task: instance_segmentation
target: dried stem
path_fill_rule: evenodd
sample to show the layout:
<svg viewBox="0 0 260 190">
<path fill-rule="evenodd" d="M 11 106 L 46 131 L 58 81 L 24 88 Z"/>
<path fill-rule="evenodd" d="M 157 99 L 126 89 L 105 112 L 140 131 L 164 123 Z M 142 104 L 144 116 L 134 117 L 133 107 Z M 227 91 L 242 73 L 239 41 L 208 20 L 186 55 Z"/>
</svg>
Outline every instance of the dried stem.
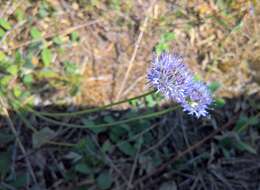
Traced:
<svg viewBox="0 0 260 190">
<path fill-rule="evenodd" d="M 24 156 L 27 166 L 34 183 L 37 184 L 37 180 L 33 170 L 30 162 L 26 155 L 27 155 L 26 151 L 20 139 L 18 134 L 12 121 L 10 118 L 10 116 L 6 107 L 2 98 L 0 96 L 0 102 L 4 116 L 6 117 L 7 123 L 15 137 L 19 147 L 21 151 Z"/>
</svg>

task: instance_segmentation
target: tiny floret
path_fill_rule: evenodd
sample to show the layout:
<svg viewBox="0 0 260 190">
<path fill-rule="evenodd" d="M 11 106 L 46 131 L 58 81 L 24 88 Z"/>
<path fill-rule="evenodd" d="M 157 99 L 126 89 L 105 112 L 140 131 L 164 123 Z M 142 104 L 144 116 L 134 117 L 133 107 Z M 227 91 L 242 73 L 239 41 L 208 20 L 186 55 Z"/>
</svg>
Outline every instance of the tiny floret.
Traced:
<svg viewBox="0 0 260 190">
<path fill-rule="evenodd" d="M 210 93 L 205 84 L 201 82 L 195 81 L 193 75 L 184 63 L 184 59 L 180 55 L 176 54 L 163 53 L 159 55 L 154 55 L 150 69 L 148 70 L 147 77 L 150 85 L 155 88 L 158 92 L 163 94 L 166 98 L 174 101 L 178 103 L 183 107 L 184 111 L 188 111 L 190 114 L 195 115 L 199 118 L 201 116 L 205 116 L 208 114 L 207 110 L 208 106 L 212 103 L 212 98 Z"/>
</svg>

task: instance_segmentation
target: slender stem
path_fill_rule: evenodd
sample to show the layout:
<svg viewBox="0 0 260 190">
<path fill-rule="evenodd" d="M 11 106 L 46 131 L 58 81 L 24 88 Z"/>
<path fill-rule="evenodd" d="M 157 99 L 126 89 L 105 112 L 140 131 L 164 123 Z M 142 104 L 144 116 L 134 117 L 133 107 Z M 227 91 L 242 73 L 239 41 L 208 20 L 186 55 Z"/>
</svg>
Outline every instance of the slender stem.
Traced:
<svg viewBox="0 0 260 190">
<path fill-rule="evenodd" d="M 19 110 L 15 110 L 16 113 L 24 123 L 27 128 L 29 129 L 34 133 L 38 132 L 26 118 Z"/>
<path fill-rule="evenodd" d="M 37 112 L 41 114 L 42 115 L 53 117 L 58 116 L 75 116 L 85 114 L 96 112 L 103 110 L 107 108 L 113 107 L 113 106 L 121 104 L 127 102 L 137 99 L 147 96 L 156 92 L 157 91 L 153 90 L 141 95 L 127 99 L 116 102 L 99 107 L 91 109 L 87 109 L 79 111 L 74 112 L 58 113 L 53 113 L 38 111 L 34 110 L 34 112 Z"/>
<path fill-rule="evenodd" d="M 10 117 L 9 113 L 4 103 L 4 102 L 0 96 L 0 104 L 3 110 L 3 113 L 6 118 L 7 122 L 7 124 L 10 128 L 16 139 L 16 141 L 21 151 L 25 158 L 26 163 L 30 174 L 32 178 L 34 183 L 37 184 L 37 179 L 35 174 L 33 170 L 33 168 L 27 156 L 26 157 L 27 153 L 21 140 L 18 133 L 17 132 L 13 122 Z"/>
<path fill-rule="evenodd" d="M 118 125 L 135 121 L 142 119 L 146 119 L 163 115 L 172 111 L 178 108 L 178 106 L 174 106 L 176 107 L 171 107 L 167 109 L 161 111 L 148 114 L 147 114 L 140 116 L 127 119 L 114 122 L 111 123 L 107 123 L 95 125 L 92 127 L 87 127 L 86 125 L 72 124 L 66 123 L 52 119 L 46 117 L 41 115 L 42 114 L 34 111 L 33 109 L 28 110 L 38 117 L 44 120 L 54 124 L 63 126 L 73 128 L 89 128 L 87 129 L 95 128 L 99 128 L 108 127 L 116 125 Z"/>
</svg>

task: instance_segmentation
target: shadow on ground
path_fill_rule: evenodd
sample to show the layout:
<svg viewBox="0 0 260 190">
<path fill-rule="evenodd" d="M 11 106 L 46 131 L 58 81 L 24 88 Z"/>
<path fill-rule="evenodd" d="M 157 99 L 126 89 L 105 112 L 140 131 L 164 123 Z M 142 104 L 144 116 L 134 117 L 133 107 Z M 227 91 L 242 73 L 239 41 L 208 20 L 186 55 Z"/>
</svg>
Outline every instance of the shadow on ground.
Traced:
<svg viewBox="0 0 260 190">
<path fill-rule="evenodd" d="M 260 129 L 259 120 L 260 98 L 258 94 L 248 97 L 243 96 L 233 99 L 228 99 L 223 107 L 216 108 L 211 111 L 211 117 L 197 120 L 178 110 L 156 117 L 136 120 L 115 125 L 113 123 L 131 118 L 143 116 L 147 113 L 152 113 L 169 108 L 169 106 L 127 110 L 122 111 L 112 110 L 105 110 L 101 112 L 71 117 L 71 115 L 60 117 L 53 114 L 40 118 L 33 113 L 26 111 L 14 112 L 10 111 L 10 119 L 1 116 L 0 139 L 0 189 L 75 189 L 126 189 L 145 190 L 149 189 L 160 190 L 170 189 L 175 190 L 197 189 L 212 190 L 217 189 L 256 190 L 260 188 Z M 40 113 L 44 112 L 51 113 L 55 112 L 62 113 L 69 111 L 87 109 L 72 106 L 64 107 L 52 106 L 33 108 Z M 11 129 L 12 123 L 26 152 L 23 152 Z M 83 129 L 75 128 L 78 124 Z"/>
</svg>

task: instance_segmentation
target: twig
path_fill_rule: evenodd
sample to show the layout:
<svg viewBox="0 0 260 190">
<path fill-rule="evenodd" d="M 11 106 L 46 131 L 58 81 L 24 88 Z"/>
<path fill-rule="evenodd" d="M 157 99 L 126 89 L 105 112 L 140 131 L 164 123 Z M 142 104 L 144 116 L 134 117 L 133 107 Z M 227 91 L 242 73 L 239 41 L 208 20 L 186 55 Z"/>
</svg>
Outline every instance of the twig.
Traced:
<svg viewBox="0 0 260 190">
<path fill-rule="evenodd" d="M 195 178 L 195 180 L 193 180 L 193 182 L 190 188 L 190 190 L 194 190 L 197 186 L 198 182 L 199 184 L 199 179 L 197 175 Z"/>
<path fill-rule="evenodd" d="M 150 14 L 154 5 L 156 1 L 157 0 L 154 0 L 151 4 L 150 8 L 148 9 L 148 13 L 144 20 L 143 25 L 140 32 L 136 42 L 135 45 L 134 51 L 130 60 L 128 66 L 125 76 L 121 85 L 119 89 L 119 91 L 116 97 L 116 100 L 119 100 L 124 89 L 130 73 L 132 69 L 135 58 L 140 45 L 141 41 L 143 37 L 144 32 L 147 26 L 149 18 L 149 14 Z"/>
<path fill-rule="evenodd" d="M 134 83 L 127 88 L 129 89 L 126 89 L 124 93 L 121 95 L 124 97 L 131 91 L 135 88 L 138 83 L 144 79 L 145 79 L 145 76 L 142 76 L 138 78 L 133 82 Z"/>
<path fill-rule="evenodd" d="M 154 150 L 164 143 L 171 135 L 172 137 L 172 133 L 174 128 L 170 128 L 172 129 L 162 138 L 158 141 L 159 142 L 154 145 L 150 147 L 141 153 L 140 153 L 142 156 L 148 153 L 153 150 Z"/>
<path fill-rule="evenodd" d="M 138 145 L 138 149 L 136 153 L 135 158 L 132 169 L 130 175 L 129 180 L 127 184 L 127 190 L 131 189 L 132 187 L 132 183 L 134 176 L 137 165 L 138 159 L 138 157 L 140 153 L 142 145 L 142 135 L 140 139 L 139 137 Z"/>
<path fill-rule="evenodd" d="M 167 167 L 184 156 L 195 150 L 211 139 L 220 132 L 224 129 L 225 129 L 231 126 L 235 122 L 238 117 L 238 115 L 237 115 L 232 118 L 225 124 L 221 127 L 215 130 L 210 134 L 198 142 L 186 149 L 175 156 L 174 156 L 167 161 L 162 164 L 161 166 L 154 170 L 150 173 L 144 176 L 138 180 L 136 182 L 134 185 L 135 186 L 141 183 L 146 180 L 150 177 L 161 174 Z"/>
<path fill-rule="evenodd" d="M 210 170 L 210 171 L 213 175 L 214 176 L 220 181 L 224 184 L 222 185 L 226 185 L 229 190 L 234 190 L 234 188 L 232 188 L 232 186 L 224 176 L 220 176 L 222 175 L 213 170 Z"/>
<path fill-rule="evenodd" d="M 37 180 L 33 170 L 30 162 L 26 155 L 27 154 L 25 149 L 20 139 L 16 130 L 8 112 L 4 103 L 3 99 L 0 96 L 0 102 L 4 116 L 6 117 L 7 123 L 15 137 L 18 145 L 22 153 L 23 154 L 28 167 L 29 171 L 34 183 L 37 184 Z"/>
</svg>

